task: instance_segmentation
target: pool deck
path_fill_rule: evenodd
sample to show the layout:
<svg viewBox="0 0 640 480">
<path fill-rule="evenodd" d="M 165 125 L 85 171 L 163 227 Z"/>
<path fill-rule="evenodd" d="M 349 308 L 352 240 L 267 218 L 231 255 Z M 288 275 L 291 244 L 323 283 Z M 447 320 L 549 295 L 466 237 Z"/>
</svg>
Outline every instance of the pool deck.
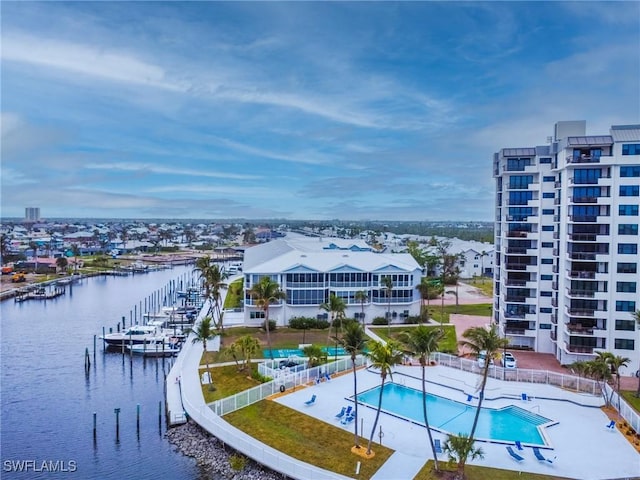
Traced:
<svg viewBox="0 0 640 480">
<path fill-rule="evenodd" d="M 504 444 L 480 441 L 475 444 L 484 450 L 484 459 L 468 462 L 471 464 L 524 472 L 538 473 L 585 480 L 592 479 L 630 478 L 640 476 L 640 456 L 619 431 L 605 428 L 610 419 L 598 407 L 603 404 L 602 398 L 567 391 L 549 385 L 502 381 L 489 378 L 483 407 L 494 408 L 515 405 L 559 422 L 545 429 L 548 447 L 541 450 L 545 457 L 553 459 L 553 463 L 539 462 L 529 446 L 518 452 L 525 460 L 519 463 L 509 455 Z M 428 446 L 426 429 L 422 426 L 381 412 L 373 449 L 379 440 L 378 433 L 381 427 L 383 432 L 382 443 L 396 451 L 372 478 L 377 480 L 412 479 L 432 455 Z M 335 417 L 342 407 L 354 403 L 349 399 L 353 393 L 353 379 L 349 373 L 328 381 L 282 396 L 275 400 L 282 404 L 336 426 L 353 432 L 353 425 L 343 426 Z M 465 403 L 469 394 L 475 394 L 480 376 L 440 365 L 427 369 L 427 392 Z M 393 381 L 421 390 L 420 366 L 398 366 Z M 361 369 L 358 373 L 358 390 L 363 391 L 380 385 L 380 376 L 375 372 Z M 375 416 L 375 409 L 361 406 L 358 410 L 360 419 L 364 424 L 364 436 L 368 439 Z M 314 393 L 317 397 L 315 404 L 309 407 L 303 403 Z M 433 430 L 434 437 L 446 441 L 446 434 Z M 521 392 L 534 398 L 530 401 L 521 401 Z M 470 402 L 476 407 L 477 398 Z M 438 457 L 446 461 L 444 454 Z"/>
</svg>

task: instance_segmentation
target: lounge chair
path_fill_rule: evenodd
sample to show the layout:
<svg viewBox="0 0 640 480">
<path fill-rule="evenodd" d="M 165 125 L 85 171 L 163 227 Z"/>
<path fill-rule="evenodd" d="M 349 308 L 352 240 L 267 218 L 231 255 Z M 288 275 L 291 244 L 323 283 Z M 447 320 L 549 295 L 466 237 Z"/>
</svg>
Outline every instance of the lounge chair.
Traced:
<svg viewBox="0 0 640 480">
<path fill-rule="evenodd" d="M 616 423 L 615 420 L 611 420 L 609 424 L 605 427 L 611 430 L 614 430 L 615 428 Z"/>
<path fill-rule="evenodd" d="M 524 450 L 524 449 L 521 442 L 519 441 L 515 441 L 515 445 L 518 451 L 519 450 Z"/>
<path fill-rule="evenodd" d="M 343 406 L 340 412 L 334 416 L 337 418 L 341 418 L 345 415 L 346 409 L 347 408 Z"/>
<path fill-rule="evenodd" d="M 524 458 L 515 452 L 511 446 L 507 446 L 506 449 L 511 457 L 514 459 L 518 462 L 522 462 L 524 459 Z"/>
<path fill-rule="evenodd" d="M 438 438 L 434 439 L 434 447 L 436 454 L 440 454 L 444 452 L 443 451 L 440 439 L 436 439 Z"/>
<path fill-rule="evenodd" d="M 355 418 L 355 415 L 351 414 L 348 415 L 344 415 L 346 416 L 341 419 L 341 424 L 346 425 L 350 424 Z"/>
<path fill-rule="evenodd" d="M 524 401 L 528 401 L 529 399 L 528 395 L 526 393 L 522 393 L 521 396 L 521 400 Z"/>
<path fill-rule="evenodd" d="M 473 397 L 473 396 L 469 394 L 468 396 L 467 394 L 467 401 L 470 402 L 472 401 Z"/>
<path fill-rule="evenodd" d="M 539 461 L 542 462 L 549 463 L 553 463 L 553 460 L 545 457 L 540 451 L 541 450 L 537 447 L 532 447 L 533 449 L 534 454 Z"/>
<path fill-rule="evenodd" d="M 310 400 L 309 400 L 305 402 L 304 401 L 305 405 L 310 406 L 314 404 L 316 400 L 316 396 L 317 395 L 313 394 Z"/>
<path fill-rule="evenodd" d="M 325 379 L 328 381 L 332 380 L 331 379 L 330 375 L 328 373 L 326 374 L 325 375 Z"/>
</svg>

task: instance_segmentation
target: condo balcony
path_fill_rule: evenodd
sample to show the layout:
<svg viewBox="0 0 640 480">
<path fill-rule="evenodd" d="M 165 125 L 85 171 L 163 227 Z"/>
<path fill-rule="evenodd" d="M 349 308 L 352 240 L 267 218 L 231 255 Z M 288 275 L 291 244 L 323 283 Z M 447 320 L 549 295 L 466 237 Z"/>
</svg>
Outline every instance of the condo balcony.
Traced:
<svg viewBox="0 0 640 480">
<path fill-rule="evenodd" d="M 596 310 L 594 309 L 587 309 L 571 308 L 567 308 L 567 312 L 569 316 L 588 317 L 595 317 L 595 314 Z"/>
<path fill-rule="evenodd" d="M 581 164 L 586 163 L 600 163 L 600 155 L 582 154 L 579 156 L 567 156 L 567 163 Z"/>
<path fill-rule="evenodd" d="M 598 223 L 598 217 L 601 216 L 606 216 L 604 215 L 569 215 L 568 218 L 570 222 L 594 223 Z"/>
<path fill-rule="evenodd" d="M 597 347 L 581 346 L 570 345 L 566 342 L 564 342 L 564 348 L 567 353 L 588 355 L 593 355 L 594 353 L 594 348 L 596 348 Z"/>
</svg>

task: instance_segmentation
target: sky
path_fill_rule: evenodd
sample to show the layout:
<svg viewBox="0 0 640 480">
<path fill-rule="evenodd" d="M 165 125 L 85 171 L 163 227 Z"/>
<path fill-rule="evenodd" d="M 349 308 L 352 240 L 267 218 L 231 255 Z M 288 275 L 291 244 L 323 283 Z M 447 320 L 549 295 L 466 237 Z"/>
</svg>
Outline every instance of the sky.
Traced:
<svg viewBox="0 0 640 480">
<path fill-rule="evenodd" d="M 1 2 L 1 217 L 24 217 L 25 207 L 40 207 L 42 217 L 256 219 L 491 221 L 494 215 L 493 153 L 503 148 L 545 145 L 557 120 L 587 120 L 587 134 L 608 134 L 611 125 L 640 123 L 640 2 L 20 2 Z"/>
</svg>

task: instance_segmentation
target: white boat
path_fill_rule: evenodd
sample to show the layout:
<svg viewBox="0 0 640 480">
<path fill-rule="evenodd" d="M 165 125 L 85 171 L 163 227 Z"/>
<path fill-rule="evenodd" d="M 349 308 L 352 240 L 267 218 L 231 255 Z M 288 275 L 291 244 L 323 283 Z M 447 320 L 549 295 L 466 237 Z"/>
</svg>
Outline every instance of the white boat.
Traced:
<svg viewBox="0 0 640 480">
<path fill-rule="evenodd" d="M 161 341 L 166 337 L 156 325 L 134 325 L 121 332 L 111 333 L 100 337 L 104 341 L 107 346 L 119 346 L 133 344 L 141 344 L 145 342 Z"/>
<path fill-rule="evenodd" d="M 133 354 L 154 357 L 173 356 L 180 352 L 181 343 L 178 338 L 172 337 L 167 337 L 160 341 L 156 340 L 156 341 L 146 343 L 129 345 L 125 347 Z"/>
</svg>

